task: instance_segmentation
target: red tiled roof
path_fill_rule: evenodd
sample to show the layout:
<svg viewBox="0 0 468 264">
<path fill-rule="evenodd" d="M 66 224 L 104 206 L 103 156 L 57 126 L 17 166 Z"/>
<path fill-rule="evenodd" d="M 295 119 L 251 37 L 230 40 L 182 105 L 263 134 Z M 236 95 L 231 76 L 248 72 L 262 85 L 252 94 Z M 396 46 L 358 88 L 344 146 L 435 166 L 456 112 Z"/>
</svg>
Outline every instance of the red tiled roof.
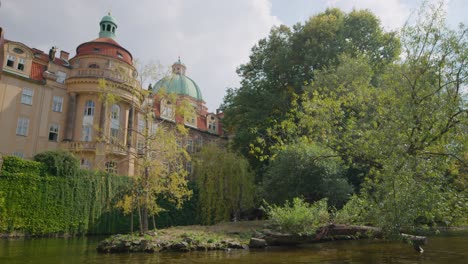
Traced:
<svg viewBox="0 0 468 264">
<path fill-rule="evenodd" d="M 31 69 L 30 78 L 34 80 L 42 81 L 44 80 L 43 73 L 45 71 L 46 67 L 47 66 L 45 66 L 33 61 L 32 64 Z"/>
<path fill-rule="evenodd" d="M 132 65 L 133 58 L 130 52 L 121 46 L 114 40 L 110 38 L 99 38 L 94 40 L 80 44 L 76 50 L 76 56 L 95 54 L 98 54 L 112 57 L 120 60 Z"/>
</svg>

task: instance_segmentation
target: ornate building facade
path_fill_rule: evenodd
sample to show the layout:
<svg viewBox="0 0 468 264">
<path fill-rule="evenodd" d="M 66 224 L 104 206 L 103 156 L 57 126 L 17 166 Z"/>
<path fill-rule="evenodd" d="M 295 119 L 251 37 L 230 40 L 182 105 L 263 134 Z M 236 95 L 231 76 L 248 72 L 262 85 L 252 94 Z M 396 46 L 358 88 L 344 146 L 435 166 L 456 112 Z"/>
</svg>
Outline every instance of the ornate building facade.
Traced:
<svg viewBox="0 0 468 264">
<path fill-rule="evenodd" d="M 98 38 L 78 45 L 75 56 L 69 59 L 69 52 L 61 51 L 56 57 L 57 49 L 53 46 L 48 53 L 5 38 L 3 47 L 0 31 L 0 53 L 3 58 L 0 68 L 0 153 L 4 155 L 14 155 L 29 159 L 36 154 L 47 150 L 64 149 L 73 152 L 80 161 L 82 168 L 103 169 L 125 175 L 134 175 L 136 168 L 134 157 L 131 153 L 136 153 L 138 146 L 138 135 L 132 131 L 137 131 L 143 122 L 141 104 L 145 101 L 143 89 L 137 79 L 138 73 L 133 63 L 133 55 L 116 41 L 116 33 L 118 26 L 116 20 L 109 14 L 100 20 Z M 182 122 L 191 129 L 186 145 L 190 153 L 205 143 L 222 139 L 222 130 L 219 120 L 222 114 L 209 113 L 202 98 L 201 92 L 197 84 L 185 75 L 186 67 L 179 61 L 172 66 L 173 73 L 155 84 L 152 90 L 166 89 L 170 93 L 175 93 L 178 97 L 188 99 L 194 107 L 192 116 L 168 118 L 168 113 L 171 109 L 170 102 L 154 100 L 155 117 L 172 122 Z M 111 93 L 119 98 L 116 102 L 110 103 L 102 98 L 105 93 Z M 113 139 L 119 142 L 119 147 L 107 139 Z"/>
</svg>

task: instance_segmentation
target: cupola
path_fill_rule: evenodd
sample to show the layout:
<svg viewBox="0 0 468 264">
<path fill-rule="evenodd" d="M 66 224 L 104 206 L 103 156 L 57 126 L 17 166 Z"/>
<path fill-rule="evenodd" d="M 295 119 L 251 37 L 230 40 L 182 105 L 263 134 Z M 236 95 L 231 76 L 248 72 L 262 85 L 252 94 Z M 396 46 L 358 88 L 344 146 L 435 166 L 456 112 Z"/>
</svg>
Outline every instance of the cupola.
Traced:
<svg viewBox="0 0 468 264">
<path fill-rule="evenodd" d="M 116 34 L 117 25 L 116 20 L 112 17 L 110 12 L 105 16 L 101 19 L 100 24 L 100 28 L 99 37 L 102 38 L 110 38 L 114 39 L 116 38 Z"/>
</svg>

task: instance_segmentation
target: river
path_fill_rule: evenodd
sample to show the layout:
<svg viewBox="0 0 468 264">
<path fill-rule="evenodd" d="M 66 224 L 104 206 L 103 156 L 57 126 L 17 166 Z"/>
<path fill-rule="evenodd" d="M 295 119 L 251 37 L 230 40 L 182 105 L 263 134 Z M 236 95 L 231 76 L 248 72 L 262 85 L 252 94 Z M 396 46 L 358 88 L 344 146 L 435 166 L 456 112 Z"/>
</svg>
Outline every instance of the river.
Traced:
<svg viewBox="0 0 468 264">
<path fill-rule="evenodd" d="M 257 250 L 242 250 L 203 252 L 175 253 L 171 252 L 151 254 L 142 253 L 134 254 L 98 254 L 95 249 L 100 238 L 96 237 L 91 237 L 64 239 L 55 238 L 33 239 L 0 240 L 0 264 L 50 264 L 61 263 L 72 264 L 79 263 L 92 264 L 97 263 L 101 264 L 130 263 L 134 264 L 145 263 L 265 263 L 271 264 L 276 263 L 393 263 L 468 263 L 468 234 L 465 232 L 449 235 L 429 237 L 429 243 L 424 248 L 425 252 L 421 254 L 417 252 L 409 245 L 399 242 L 361 240 L 357 241 L 338 241 L 286 248 L 282 247 Z"/>
</svg>

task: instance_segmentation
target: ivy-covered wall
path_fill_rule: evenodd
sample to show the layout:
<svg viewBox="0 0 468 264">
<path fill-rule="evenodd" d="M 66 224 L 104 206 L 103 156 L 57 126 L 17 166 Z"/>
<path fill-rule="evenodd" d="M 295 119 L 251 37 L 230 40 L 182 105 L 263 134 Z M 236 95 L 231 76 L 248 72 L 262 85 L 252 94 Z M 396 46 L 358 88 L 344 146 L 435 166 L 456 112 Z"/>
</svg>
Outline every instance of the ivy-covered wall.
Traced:
<svg viewBox="0 0 468 264">
<path fill-rule="evenodd" d="M 119 193 L 130 185 L 131 178 L 123 176 L 118 176 L 100 172 L 80 171 L 73 176 L 61 177 L 47 175 L 41 163 L 10 157 L 4 157 L 4 162 L 0 177 L 0 233 L 10 233 L 14 231 L 32 235 L 61 234 L 85 234 L 98 223 L 98 219 L 105 213 L 119 213 L 112 209 L 113 200 L 118 198 Z M 114 230 L 102 230 L 102 233 L 112 233 Z M 92 230 L 96 233 L 100 233 L 100 230 Z M 111 215 L 108 219 L 113 219 Z"/>
<path fill-rule="evenodd" d="M 83 170 L 79 170 L 75 173 L 57 176 L 50 173 L 50 165 L 40 162 L 24 160 L 16 157 L 5 156 L 3 166 L 0 172 L 0 233 L 8 233 L 17 232 L 35 236 L 42 236 L 52 234 L 68 234 L 72 235 L 89 234 L 105 234 L 126 233 L 130 232 L 130 217 L 114 207 L 115 203 L 124 194 L 131 184 L 132 178 L 125 176 L 119 176 L 106 173 Z M 196 214 L 198 192 L 194 189 L 194 195 L 190 201 L 186 201 L 180 210 L 165 200 L 160 201 L 161 205 L 168 210 L 156 217 L 156 224 L 158 228 L 170 226 L 194 224 L 198 223 L 198 218 Z M 134 212 L 134 231 L 138 229 L 138 215 Z M 195 188 L 194 184 L 190 184 L 191 189 Z"/>
</svg>

